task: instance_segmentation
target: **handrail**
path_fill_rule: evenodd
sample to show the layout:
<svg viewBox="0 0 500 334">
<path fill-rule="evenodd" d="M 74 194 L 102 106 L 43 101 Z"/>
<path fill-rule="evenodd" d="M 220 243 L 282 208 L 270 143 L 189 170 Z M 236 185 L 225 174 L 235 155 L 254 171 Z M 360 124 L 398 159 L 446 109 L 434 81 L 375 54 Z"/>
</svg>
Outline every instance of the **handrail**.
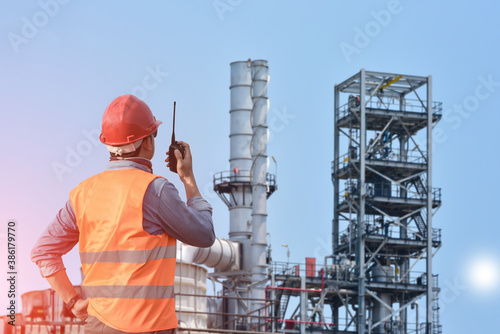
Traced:
<svg viewBox="0 0 500 334">
<path fill-rule="evenodd" d="M 418 152 L 408 152 L 406 156 L 402 157 L 398 154 L 391 152 L 386 156 L 374 153 L 368 157 L 367 157 L 366 161 L 386 161 L 407 163 L 414 164 L 425 164 L 427 158 Z M 340 170 L 348 166 L 353 162 L 359 162 L 359 157 L 352 157 L 347 153 L 340 156 L 332 162 L 332 173 L 334 170 L 336 164 L 339 170 Z M 422 154 L 426 155 L 425 150 Z"/>
<path fill-rule="evenodd" d="M 275 274 L 280 275 L 284 275 L 294 277 L 306 276 L 310 278 L 314 278 L 321 279 L 321 272 L 323 271 L 326 279 L 333 279 L 341 281 L 353 281 L 357 279 L 356 270 L 356 266 L 354 261 L 348 261 L 337 263 L 329 264 L 325 266 L 320 264 L 316 264 L 314 272 L 315 276 L 308 276 L 305 274 L 310 271 L 305 263 L 293 263 L 275 262 L 273 261 L 270 266 Z M 398 284 L 426 285 L 427 283 L 424 271 L 410 270 L 408 274 L 405 275 L 405 272 L 400 272 L 397 274 L 393 271 L 394 279 L 385 283 Z M 378 283 L 372 277 L 367 277 L 368 282 Z M 310 292 L 320 293 L 322 289 L 310 289 Z M 405 276 L 405 281 L 399 282 L 401 276 Z M 302 289 L 289 288 L 286 289 L 298 291 Z M 432 282 L 436 285 L 436 281 Z"/>
<path fill-rule="evenodd" d="M 402 238 L 399 234 L 399 230 L 395 231 L 391 228 L 395 225 L 389 225 L 386 229 L 385 222 L 383 227 L 381 224 L 373 223 L 365 223 L 365 236 L 387 236 L 388 238 L 395 239 L 417 241 L 422 241 L 428 239 L 418 231 L 408 231 L 408 234 L 406 238 Z M 349 240 L 349 232 L 347 228 L 339 232 L 340 244 L 347 244 Z M 432 228 L 432 242 L 441 242 L 441 228 Z M 355 227 L 351 234 L 351 242 L 353 242 L 357 237 L 356 231 Z"/>
<path fill-rule="evenodd" d="M 393 98 L 382 98 L 382 101 L 378 100 L 370 100 L 366 105 L 366 109 L 368 113 L 371 110 L 382 110 L 400 112 L 427 113 L 426 107 L 421 104 L 419 100 L 411 99 L 405 99 L 405 104 L 401 105 L 400 101 Z M 341 118 L 347 116 L 351 111 L 357 112 L 360 110 L 359 106 L 354 108 L 350 107 L 348 102 L 341 106 L 335 111 L 337 118 Z M 434 101 L 433 100 L 432 105 L 433 115 L 442 115 L 442 102 Z"/>
<path fill-rule="evenodd" d="M 251 170 L 240 170 L 234 171 L 224 171 L 215 173 L 213 177 L 213 181 L 214 185 L 218 185 L 226 183 L 252 183 L 252 174 Z M 276 186 L 276 175 L 270 173 L 266 173 L 266 181 L 270 187 Z"/>
<path fill-rule="evenodd" d="M 427 200 L 427 192 L 419 193 L 415 188 L 415 191 L 408 191 L 397 184 L 392 182 L 365 182 L 366 190 L 366 196 L 368 199 L 377 197 L 388 198 Z M 339 192 L 339 197 L 340 203 L 349 198 L 360 195 L 360 190 L 357 181 L 353 180 L 347 181 L 343 190 Z M 433 187 L 432 192 L 433 201 L 440 202 L 441 200 L 441 188 Z"/>
<path fill-rule="evenodd" d="M 242 183 L 250 183 L 252 179 L 251 172 L 251 170 L 238 170 L 237 172 L 235 171 L 224 171 L 216 173 L 213 178 L 214 184 L 215 185 L 217 185 L 223 183 L 241 182 Z"/>
</svg>

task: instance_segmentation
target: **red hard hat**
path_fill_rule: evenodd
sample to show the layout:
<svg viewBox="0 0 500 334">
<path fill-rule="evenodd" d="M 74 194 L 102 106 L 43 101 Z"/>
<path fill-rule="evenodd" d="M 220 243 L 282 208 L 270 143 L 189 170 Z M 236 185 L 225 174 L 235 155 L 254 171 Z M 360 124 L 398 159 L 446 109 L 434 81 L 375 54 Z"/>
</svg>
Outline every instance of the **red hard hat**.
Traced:
<svg viewBox="0 0 500 334">
<path fill-rule="evenodd" d="M 154 133 L 162 122 L 156 120 L 147 104 L 133 95 L 124 95 L 115 99 L 105 110 L 102 120 L 102 132 L 100 135 L 101 142 L 107 145 L 118 146 L 129 144 L 144 138 Z"/>
</svg>

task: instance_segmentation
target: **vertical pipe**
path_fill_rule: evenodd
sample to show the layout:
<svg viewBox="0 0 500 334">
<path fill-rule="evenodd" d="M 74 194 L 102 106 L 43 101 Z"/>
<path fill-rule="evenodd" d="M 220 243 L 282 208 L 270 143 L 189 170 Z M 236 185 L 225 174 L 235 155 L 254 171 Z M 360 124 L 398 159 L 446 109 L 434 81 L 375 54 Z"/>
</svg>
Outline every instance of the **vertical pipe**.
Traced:
<svg viewBox="0 0 500 334">
<path fill-rule="evenodd" d="M 426 264 L 427 280 L 426 313 L 426 317 L 427 329 L 426 334 L 432 333 L 432 299 L 433 295 L 432 264 L 432 205 L 433 201 L 432 186 L 432 77 L 428 75 L 427 88 L 427 214 L 427 250 L 426 248 L 427 256 Z"/>
<path fill-rule="evenodd" d="M 399 154 L 400 160 L 406 162 L 408 153 L 406 149 L 408 137 L 401 133 L 399 135 L 399 142 L 400 150 Z M 408 316 L 407 310 L 406 308 L 400 311 L 400 326 L 402 326 L 403 333 L 407 333 L 407 322 Z M 406 240 L 408 237 L 408 219 L 403 219 L 405 220 L 401 220 L 400 233 L 400 239 Z M 401 256 L 400 261 L 400 274 L 406 273 L 409 268 L 409 259 Z M 401 198 L 406 198 L 407 194 L 406 188 L 400 187 Z M 403 283 L 409 283 L 409 275 L 406 275 L 403 279 Z M 404 103 L 403 104 L 404 96 L 401 100 L 401 111 L 403 111 Z M 406 300 L 403 296 L 402 304 L 406 304 Z"/>
<path fill-rule="evenodd" d="M 335 327 L 338 331 L 339 329 L 339 308 L 335 306 L 333 310 L 332 311 L 333 315 L 332 313 L 333 322 L 335 325 Z"/>
<path fill-rule="evenodd" d="M 274 289 L 272 289 L 271 292 L 271 322 L 272 326 L 271 328 L 271 332 L 275 333 L 277 329 L 276 326 L 277 325 L 276 318 L 276 307 L 277 303 L 276 298 L 276 294 Z M 275 279 L 275 273 L 273 272 L 271 276 L 271 286 L 274 287 L 276 286 Z"/>
<path fill-rule="evenodd" d="M 251 60 L 234 62 L 230 64 L 231 72 L 230 99 L 230 157 L 229 161 L 231 170 L 238 169 L 238 174 L 234 175 L 236 180 L 237 175 L 249 182 L 251 173 L 252 160 L 250 145 L 252 137 L 251 116 L 252 111 L 251 86 Z M 252 217 L 252 191 L 250 185 L 239 182 L 233 190 L 234 197 L 230 197 L 231 204 L 229 208 L 230 221 L 229 225 L 229 240 L 239 242 L 241 246 L 241 268 L 243 272 L 250 271 L 252 260 L 250 254 L 251 223 Z M 226 307 L 227 314 L 232 314 L 226 319 L 234 329 L 235 324 L 231 321 L 237 319 L 234 315 L 244 311 L 238 304 L 238 298 L 248 298 L 248 290 L 249 280 L 242 275 L 232 290 L 227 289 L 227 295 L 234 298 L 227 300 Z"/>
<path fill-rule="evenodd" d="M 403 162 L 408 162 L 408 153 L 407 146 L 408 138 L 402 131 L 399 135 L 399 160 Z M 408 313 L 406 308 L 400 311 L 400 327 L 402 324 L 402 329 L 403 333 L 407 333 Z M 403 219 L 405 220 L 401 220 L 400 233 L 400 239 L 408 239 L 408 219 Z M 406 273 L 409 268 L 409 258 L 400 258 L 401 264 L 400 273 Z M 400 109 L 403 113 L 406 109 L 405 100 L 405 95 L 401 93 L 400 100 Z M 403 187 L 400 188 L 401 193 L 401 197 L 406 198 L 407 194 L 407 190 Z M 403 283 L 409 283 L 409 274 L 403 279 Z M 405 305 L 406 301 L 404 298 L 401 303 Z"/>
<path fill-rule="evenodd" d="M 337 123 L 338 121 L 339 95 L 338 85 L 335 85 L 334 94 L 334 166 L 333 168 L 334 176 L 337 175 L 339 163 L 339 132 Z M 339 244 L 339 216 L 337 211 L 339 203 L 339 181 L 337 177 L 333 177 L 334 189 L 334 217 L 333 221 L 332 250 L 332 254 L 335 254 L 336 249 Z"/>
<path fill-rule="evenodd" d="M 360 132 L 360 171 L 358 188 L 360 193 L 359 192 L 360 205 L 357 219 L 358 219 L 357 237 L 356 242 L 359 273 L 358 282 L 359 282 L 358 289 L 358 334 L 365 334 L 365 272 L 364 268 L 365 264 L 364 240 L 363 236 L 365 213 L 365 172 L 366 132 L 366 101 L 365 97 L 366 87 L 366 78 L 365 69 L 361 69 L 360 76 L 360 107 L 361 117 Z"/>
<path fill-rule="evenodd" d="M 373 282 L 379 282 L 388 283 L 393 281 L 394 277 L 394 272 L 391 266 L 383 266 L 377 265 L 372 269 L 373 277 Z M 377 300 L 374 300 L 372 315 L 372 320 L 374 324 L 391 315 L 391 310 Z M 378 292 L 377 294 L 380 299 L 386 304 L 392 308 L 392 295 L 389 293 L 382 293 Z M 386 325 L 392 323 L 390 318 L 386 320 L 385 319 L 384 323 L 376 327 L 373 331 L 373 333 L 380 334 L 386 334 Z"/>
<path fill-rule="evenodd" d="M 239 175 L 250 180 L 250 175 L 252 163 L 252 158 L 250 150 L 250 145 L 252 137 L 252 129 L 250 120 L 252 111 L 251 86 L 251 62 L 250 61 L 238 61 L 230 64 L 231 70 L 231 79 L 230 94 L 231 98 L 230 109 L 230 157 L 229 161 L 232 172 L 236 167 L 239 171 Z M 242 251 L 241 270 L 250 270 L 251 263 L 250 252 L 250 244 L 251 230 L 250 226 L 252 209 L 251 205 L 252 199 L 251 187 L 247 186 L 239 185 L 233 190 L 234 198 L 230 197 L 231 205 L 229 208 L 230 217 L 229 240 L 241 243 Z"/>
<path fill-rule="evenodd" d="M 267 92 L 267 87 L 269 79 L 269 72 L 267 61 L 263 60 L 256 60 L 252 62 L 252 97 L 253 107 L 251 116 L 253 135 L 251 145 L 252 161 L 252 191 L 253 189 L 251 251 L 252 265 L 251 269 L 252 279 L 252 287 L 251 294 L 253 299 L 251 311 L 255 311 L 261 309 L 265 306 L 265 290 L 267 274 L 266 272 L 267 266 L 266 260 L 267 236 L 266 229 L 267 225 L 267 186 L 266 177 L 268 169 L 268 163 L 267 148 L 268 136 L 267 115 L 269 107 Z"/>
<path fill-rule="evenodd" d="M 413 302 L 411 306 L 412 308 L 416 307 L 416 334 L 419 334 L 419 303 L 417 302 Z"/>
<path fill-rule="evenodd" d="M 305 333 L 306 325 L 305 321 L 307 321 L 307 304 L 308 294 L 306 290 L 306 277 L 304 276 L 300 276 L 301 285 L 300 300 L 300 318 L 301 322 L 300 325 L 300 333 Z"/>
</svg>

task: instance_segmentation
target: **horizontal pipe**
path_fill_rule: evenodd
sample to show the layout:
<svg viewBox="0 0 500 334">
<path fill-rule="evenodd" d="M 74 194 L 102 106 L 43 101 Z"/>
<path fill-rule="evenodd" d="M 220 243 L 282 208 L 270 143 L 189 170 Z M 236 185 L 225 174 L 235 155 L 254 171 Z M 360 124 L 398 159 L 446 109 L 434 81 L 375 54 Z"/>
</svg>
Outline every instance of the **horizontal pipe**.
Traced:
<svg viewBox="0 0 500 334">
<path fill-rule="evenodd" d="M 228 240 L 216 238 L 215 242 L 211 247 L 205 248 L 200 248 L 188 245 L 182 245 L 184 252 L 188 255 L 186 258 L 182 258 L 181 261 L 191 262 L 213 268 L 216 268 L 222 271 L 235 270 L 240 270 L 240 263 L 239 244 L 240 243 Z"/>
<path fill-rule="evenodd" d="M 317 289 L 311 289 L 293 288 L 277 287 L 273 287 L 269 286 L 265 288 L 267 289 L 266 290 L 270 289 L 273 290 L 283 290 L 294 291 L 311 292 L 320 292 L 323 290 Z"/>
<path fill-rule="evenodd" d="M 326 325 L 335 326 L 334 323 L 321 322 L 307 321 L 296 320 L 288 319 L 279 319 L 276 321 L 281 322 L 287 322 L 298 323 L 313 324 Z"/>
</svg>

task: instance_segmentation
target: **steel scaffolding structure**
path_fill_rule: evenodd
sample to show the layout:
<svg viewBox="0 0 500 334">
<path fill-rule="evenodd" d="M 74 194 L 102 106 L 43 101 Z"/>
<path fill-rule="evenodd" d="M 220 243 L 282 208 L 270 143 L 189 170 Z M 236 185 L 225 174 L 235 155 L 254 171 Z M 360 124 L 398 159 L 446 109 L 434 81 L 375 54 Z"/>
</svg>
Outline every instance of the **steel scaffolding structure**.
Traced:
<svg viewBox="0 0 500 334">
<path fill-rule="evenodd" d="M 432 275 L 432 258 L 441 245 L 441 231 L 433 227 L 432 218 L 441 204 L 441 190 L 432 186 L 432 129 L 441 118 L 441 103 L 432 101 L 432 85 L 431 76 L 425 77 L 366 71 L 362 69 L 359 73 L 335 86 L 334 103 L 334 160 L 332 164 L 332 179 L 334 187 L 333 251 L 331 269 L 343 265 L 352 267 L 352 284 L 331 283 L 352 293 L 331 301 L 333 322 L 337 333 L 440 333 L 437 275 Z M 408 318 L 408 307 L 418 307 L 416 300 L 426 296 L 425 311 L 425 323 L 411 323 Z M 420 273 L 413 271 L 421 265 L 425 261 L 424 271 Z M 345 315 L 346 323 L 339 325 L 340 314 Z"/>
</svg>

